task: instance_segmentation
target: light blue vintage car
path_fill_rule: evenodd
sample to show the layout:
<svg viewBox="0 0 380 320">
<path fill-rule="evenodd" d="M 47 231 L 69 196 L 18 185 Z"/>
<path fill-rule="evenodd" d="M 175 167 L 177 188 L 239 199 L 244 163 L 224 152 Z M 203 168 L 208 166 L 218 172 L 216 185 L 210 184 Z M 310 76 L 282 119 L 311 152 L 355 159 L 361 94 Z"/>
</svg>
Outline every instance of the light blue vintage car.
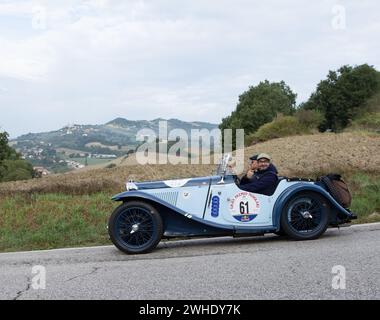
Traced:
<svg viewBox="0 0 380 320">
<path fill-rule="evenodd" d="M 323 182 L 306 179 L 279 177 L 276 188 L 273 194 L 269 196 L 245 191 L 239 188 L 239 180 L 236 175 L 230 173 L 228 163 L 231 155 L 225 155 L 218 167 L 216 175 L 204 177 L 163 181 L 137 182 L 126 183 L 127 191 L 114 196 L 112 200 L 123 202 L 109 217 L 108 230 L 111 241 L 122 251 L 129 254 L 146 253 L 155 248 L 162 238 L 198 236 L 244 236 L 263 235 L 267 233 L 275 233 L 279 235 L 286 235 L 297 240 L 306 240 L 315 239 L 322 235 L 329 226 L 335 227 L 348 223 L 357 217 L 345 208 L 331 195 L 331 191 Z"/>
</svg>

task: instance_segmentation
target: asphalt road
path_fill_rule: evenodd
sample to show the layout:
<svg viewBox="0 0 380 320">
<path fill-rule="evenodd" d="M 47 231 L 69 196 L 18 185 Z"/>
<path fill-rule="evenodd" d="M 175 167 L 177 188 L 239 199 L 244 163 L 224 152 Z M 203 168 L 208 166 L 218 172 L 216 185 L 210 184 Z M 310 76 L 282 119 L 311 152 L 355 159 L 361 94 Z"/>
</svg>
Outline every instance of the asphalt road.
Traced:
<svg viewBox="0 0 380 320">
<path fill-rule="evenodd" d="M 0 254 L 0 299 L 244 299 L 380 299 L 380 223 L 337 229 L 330 229 L 319 240 L 298 242 L 274 235 L 246 238 L 221 238 L 162 242 L 153 253 L 142 255 L 125 255 L 112 246 L 85 248 L 61 249 L 55 250 Z M 45 289 L 37 289 L 35 284 L 44 285 L 43 272 L 31 269 L 37 265 L 43 265 L 46 271 Z M 337 265 L 345 269 L 332 270 Z M 339 275 L 340 283 L 336 280 Z"/>
</svg>

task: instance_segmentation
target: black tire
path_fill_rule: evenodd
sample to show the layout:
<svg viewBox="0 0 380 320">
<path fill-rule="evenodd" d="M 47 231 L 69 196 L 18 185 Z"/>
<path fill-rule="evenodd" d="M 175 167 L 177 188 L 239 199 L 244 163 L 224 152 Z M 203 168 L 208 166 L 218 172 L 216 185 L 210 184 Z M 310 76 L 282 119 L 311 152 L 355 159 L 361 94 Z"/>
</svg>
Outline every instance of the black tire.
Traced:
<svg viewBox="0 0 380 320">
<path fill-rule="evenodd" d="M 297 240 L 311 240 L 316 239 L 322 235 L 327 229 L 329 223 L 331 208 L 329 202 L 322 196 L 316 193 L 310 192 L 301 192 L 292 197 L 286 204 L 283 209 L 281 216 L 281 228 L 290 238 Z"/>
<path fill-rule="evenodd" d="M 279 236 L 287 236 L 287 235 L 282 228 L 278 231 L 277 231 L 273 233 Z"/>
<path fill-rule="evenodd" d="M 139 201 L 131 201 L 123 204 L 116 208 L 110 217 L 108 224 L 108 230 L 111 240 L 116 247 L 125 253 L 132 254 L 138 254 L 150 252 L 152 250 L 157 246 L 161 239 L 163 234 L 163 224 L 161 216 L 153 206 L 145 202 Z"/>
</svg>

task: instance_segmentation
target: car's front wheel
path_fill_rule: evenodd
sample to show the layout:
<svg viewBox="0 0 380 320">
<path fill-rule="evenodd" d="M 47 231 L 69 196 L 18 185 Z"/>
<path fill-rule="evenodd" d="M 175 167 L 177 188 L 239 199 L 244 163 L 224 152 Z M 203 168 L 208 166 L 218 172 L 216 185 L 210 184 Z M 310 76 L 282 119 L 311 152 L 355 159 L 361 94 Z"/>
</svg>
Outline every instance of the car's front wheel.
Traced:
<svg viewBox="0 0 380 320">
<path fill-rule="evenodd" d="M 111 240 L 117 248 L 126 253 L 131 254 L 147 253 L 155 248 L 161 240 L 163 233 L 163 224 L 161 216 L 155 208 L 149 204 L 141 201 L 131 201 L 120 205 L 112 214 L 108 223 L 108 230 Z"/>
<path fill-rule="evenodd" d="M 328 201 L 322 196 L 316 193 L 310 192 L 303 192 L 297 194 L 289 200 L 283 209 L 281 217 L 281 229 L 290 237 L 297 240 L 311 240 L 320 237 L 326 230 L 328 226 L 330 213 L 331 209 Z"/>
</svg>

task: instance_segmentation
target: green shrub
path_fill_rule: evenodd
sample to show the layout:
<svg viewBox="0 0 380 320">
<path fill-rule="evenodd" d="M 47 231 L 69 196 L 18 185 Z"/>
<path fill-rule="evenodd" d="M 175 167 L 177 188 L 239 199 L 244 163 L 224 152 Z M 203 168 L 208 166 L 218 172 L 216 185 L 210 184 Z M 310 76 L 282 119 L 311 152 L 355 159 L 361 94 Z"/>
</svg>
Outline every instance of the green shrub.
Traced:
<svg viewBox="0 0 380 320">
<path fill-rule="evenodd" d="M 260 142 L 272 139 L 294 135 L 307 134 L 311 133 L 310 129 L 299 121 L 296 116 L 277 116 L 273 121 L 263 125 L 253 134 L 249 135 L 246 139 L 246 144 L 251 144 L 256 142 Z"/>
<path fill-rule="evenodd" d="M 376 112 L 378 113 L 369 113 L 365 114 L 352 122 L 350 126 L 351 129 L 366 129 L 372 131 L 372 130 L 379 131 L 380 131 L 380 112 Z"/>
<path fill-rule="evenodd" d="M 23 180 L 31 179 L 33 177 L 34 171 L 32 165 L 24 160 L 18 159 L 20 160 L 4 160 L 0 162 L 0 182 Z"/>
<path fill-rule="evenodd" d="M 313 110 L 299 109 L 295 115 L 299 122 L 300 123 L 306 127 L 310 129 L 316 129 L 320 126 L 324 119 L 324 117 L 322 113 L 318 111 Z"/>
<path fill-rule="evenodd" d="M 373 113 L 380 112 L 380 88 L 379 91 L 367 101 L 363 109 L 363 113 Z M 379 72 L 379 77 L 378 75 L 379 80 L 378 80 L 380 84 L 380 74 Z"/>
</svg>

